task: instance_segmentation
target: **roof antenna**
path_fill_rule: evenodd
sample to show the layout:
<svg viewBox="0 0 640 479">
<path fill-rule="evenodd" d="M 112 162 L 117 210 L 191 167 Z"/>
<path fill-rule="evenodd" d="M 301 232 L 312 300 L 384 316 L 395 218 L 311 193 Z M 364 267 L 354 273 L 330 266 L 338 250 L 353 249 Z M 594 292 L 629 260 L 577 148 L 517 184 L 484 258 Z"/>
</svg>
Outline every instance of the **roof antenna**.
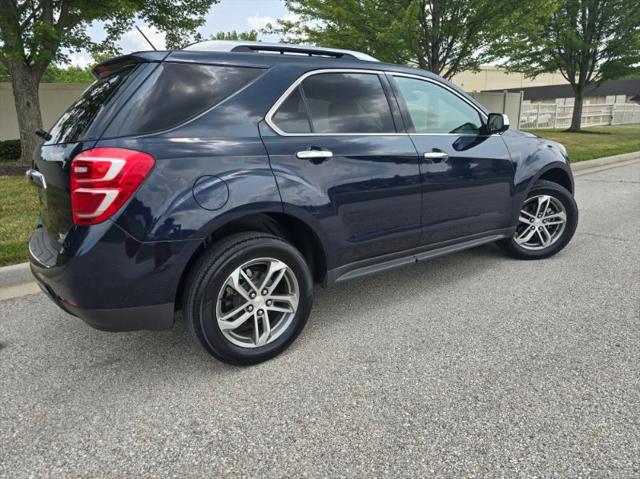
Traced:
<svg viewBox="0 0 640 479">
<path fill-rule="evenodd" d="M 157 49 L 137 25 L 135 25 L 135 27 L 142 36 L 152 48 L 155 51 L 157 51 Z"/>
</svg>

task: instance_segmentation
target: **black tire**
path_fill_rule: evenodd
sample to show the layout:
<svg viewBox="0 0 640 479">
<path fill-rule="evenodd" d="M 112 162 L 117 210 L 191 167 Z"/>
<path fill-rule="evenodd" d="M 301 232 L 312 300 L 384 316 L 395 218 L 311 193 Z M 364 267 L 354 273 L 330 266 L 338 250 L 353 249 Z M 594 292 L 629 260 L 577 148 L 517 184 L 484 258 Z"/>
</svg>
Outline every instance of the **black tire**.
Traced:
<svg viewBox="0 0 640 479">
<path fill-rule="evenodd" d="M 242 365 L 256 364 L 272 358 L 286 349 L 304 328 L 311 310 L 313 298 L 313 280 L 307 264 L 301 253 L 284 239 L 265 233 L 252 232 L 231 235 L 213 245 L 198 259 L 188 276 L 183 297 L 183 315 L 189 329 L 210 354 L 227 364 Z M 288 326 L 275 340 L 262 346 L 244 347 L 233 344 L 222 332 L 218 324 L 216 313 L 217 298 L 229 275 L 246 262 L 265 257 L 273 258 L 284 262 L 295 277 L 299 291 L 298 306 Z"/>
<path fill-rule="evenodd" d="M 525 248 L 518 244 L 513 237 L 499 241 L 498 244 L 507 254 L 518 259 L 531 260 L 547 258 L 559 252 L 567 245 L 574 235 L 578 222 L 578 209 L 575 201 L 571 193 L 564 187 L 556 183 L 544 180 L 540 180 L 534 186 L 528 194 L 526 199 L 539 195 L 547 195 L 551 196 L 559 201 L 565 209 L 567 217 L 567 221 L 563 231 L 560 236 L 554 243 L 543 249 L 533 250 Z"/>
</svg>

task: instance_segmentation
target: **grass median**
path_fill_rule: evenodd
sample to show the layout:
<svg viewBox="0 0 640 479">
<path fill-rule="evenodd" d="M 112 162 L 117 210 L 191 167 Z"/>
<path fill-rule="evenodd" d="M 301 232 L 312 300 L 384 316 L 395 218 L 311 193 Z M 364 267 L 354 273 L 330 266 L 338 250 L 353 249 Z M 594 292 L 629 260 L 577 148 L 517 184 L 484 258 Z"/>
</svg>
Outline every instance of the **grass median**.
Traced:
<svg viewBox="0 0 640 479">
<path fill-rule="evenodd" d="M 577 162 L 631 152 L 640 151 L 640 125 L 633 125 L 629 126 L 597 127 L 584 129 L 584 133 L 571 133 L 563 130 L 543 129 L 529 131 L 539 136 L 562 143 L 567 149 L 571 162 Z"/>
<path fill-rule="evenodd" d="M 22 176 L 0 176 L 0 266 L 23 262 L 28 260 L 27 242 L 36 222 L 37 216 L 37 195 L 34 187 L 27 183 L 26 179 Z M 588 128 L 586 133 L 570 133 L 560 130 L 530 130 L 537 135 L 563 143 L 566 147 L 572 162 L 581 161 L 635 151 L 640 151 L 640 125 L 633 126 Z"/>
<path fill-rule="evenodd" d="M 34 187 L 29 184 L 25 177 L 21 176 L 0 176 L 0 266 L 23 262 L 28 260 L 27 241 L 35 226 L 37 219 L 37 195 Z"/>
</svg>

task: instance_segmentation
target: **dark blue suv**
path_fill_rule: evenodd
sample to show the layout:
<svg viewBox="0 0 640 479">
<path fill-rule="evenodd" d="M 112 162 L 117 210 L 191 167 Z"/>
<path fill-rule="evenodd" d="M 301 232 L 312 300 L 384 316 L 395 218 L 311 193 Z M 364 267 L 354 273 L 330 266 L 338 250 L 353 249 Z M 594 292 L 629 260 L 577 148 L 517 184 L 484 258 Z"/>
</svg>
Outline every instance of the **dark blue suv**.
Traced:
<svg viewBox="0 0 640 479">
<path fill-rule="evenodd" d="M 32 271 L 44 291 L 63 309 L 99 329 L 114 331 L 170 328 L 179 309 L 195 336 L 213 356 L 233 364 L 248 364 L 266 360 L 284 350 L 302 330 L 311 310 L 314 284 L 327 285 L 495 241 L 510 255 L 524 259 L 545 258 L 558 252 L 572 239 L 579 215 L 573 197 L 573 181 L 565 149 L 558 144 L 510 128 L 505 114 L 491 114 L 457 87 L 431 73 L 397 65 L 383 64 L 359 52 L 263 43 L 203 42 L 179 51 L 137 53 L 110 60 L 95 67 L 96 82 L 65 112 L 48 134 L 27 175 L 37 188 L 41 206 L 40 221 L 29 243 Z"/>
</svg>

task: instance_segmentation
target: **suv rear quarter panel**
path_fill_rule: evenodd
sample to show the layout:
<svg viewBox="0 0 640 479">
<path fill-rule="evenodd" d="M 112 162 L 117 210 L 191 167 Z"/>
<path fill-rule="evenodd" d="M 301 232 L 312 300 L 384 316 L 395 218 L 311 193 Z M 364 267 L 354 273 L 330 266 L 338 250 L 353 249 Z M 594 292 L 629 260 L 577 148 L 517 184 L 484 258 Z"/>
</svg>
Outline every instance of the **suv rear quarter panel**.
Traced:
<svg viewBox="0 0 640 479">
<path fill-rule="evenodd" d="M 157 160 L 154 169 L 117 219 L 117 224 L 137 239 L 143 241 L 165 241 L 204 238 L 221 225 L 239 216 L 256 212 L 282 211 L 281 200 L 265 148 L 260 138 L 257 125 L 281 89 L 274 86 L 274 75 L 269 71 L 229 98 L 196 118 L 174 129 L 161 133 L 132 137 L 101 140 L 97 146 L 115 146 L 143 151 L 152 155 Z M 228 191 L 228 200 L 218 208 L 205 209 L 194 198 L 193 188 L 198 180 L 208 176 L 216 177 L 223 181 Z M 219 187 L 221 182 L 212 182 L 211 188 Z"/>
</svg>

